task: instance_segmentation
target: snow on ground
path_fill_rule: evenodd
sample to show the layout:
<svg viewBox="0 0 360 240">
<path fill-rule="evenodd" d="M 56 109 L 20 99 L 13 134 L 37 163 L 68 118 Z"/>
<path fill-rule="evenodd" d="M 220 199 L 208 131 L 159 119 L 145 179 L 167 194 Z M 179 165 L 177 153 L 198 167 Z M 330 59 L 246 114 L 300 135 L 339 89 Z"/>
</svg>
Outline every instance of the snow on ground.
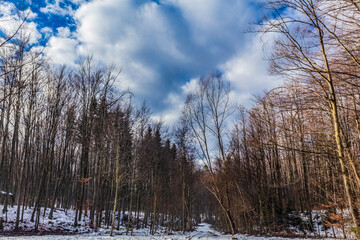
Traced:
<svg viewBox="0 0 360 240">
<path fill-rule="evenodd" d="M 14 236 L 12 237 L 2 236 L 0 231 L 0 239 L 9 240 L 19 240 L 23 239 L 30 240 L 34 240 L 38 239 L 43 240 L 47 239 L 54 240 L 64 240 L 83 239 L 87 240 L 100 239 L 112 239 L 135 240 L 143 239 L 156 240 L 173 240 L 177 239 L 181 240 L 200 239 L 216 239 L 220 240 L 225 239 L 231 239 L 231 235 L 225 235 L 211 228 L 210 224 L 203 223 L 198 226 L 194 232 L 182 234 L 174 231 L 172 236 L 166 233 L 166 229 L 159 227 L 155 235 L 150 235 L 149 229 L 134 229 L 132 236 L 126 235 L 126 228 L 121 225 L 119 230 L 114 230 L 115 237 L 110 237 L 110 228 L 106 226 L 99 228 L 98 232 L 94 232 L 89 226 L 89 216 L 84 216 L 82 220 L 78 222 L 78 226 L 74 228 L 74 223 L 75 211 L 71 210 L 72 209 L 66 211 L 58 208 L 54 213 L 53 219 L 48 219 L 49 208 L 43 216 L 43 209 L 41 209 L 41 215 L 39 229 L 39 233 L 56 232 L 67 234 L 65 235 L 26 236 Z M 34 229 L 34 222 L 30 221 L 32 212 L 32 208 L 26 208 L 24 215 L 24 221 L 20 223 L 20 229 L 24 232 L 28 232 Z M 16 206 L 10 208 L 9 206 L 7 222 L 4 223 L 4 229 L 6 232 L 10 232 L 15 228 L 16 211 Z M 269 238 L 259 237 L 255 237 L 243 235 L 236 235 L 236 239 L 253 240 L 261 240 L 265 239 L 274 240 L 284 239 L 285 238 L 267 237 Z M 3 208 L 0 204 L 0 213 Z M 341 236 L 339 233 L 337 236 Z"/>
<path fill-rule="evenodd" d="M 39 232 L 46 231 L 62 231 L 69 232 L 76 231 L 79 233 L 84 233 L 89 232 L 89 228 L 87 227 L 89 222 L 89 218 L 85 216 L 83 220 L 79 221 L 79 225 L 75 230 L 73 226 L 74 222 L 75 212 L 71 210 L 67 211 L 60 209 L 55 210 L 53 215 L 53 219 L 49 219 L 48 217 L 50 210 L 49 208 L 43 215 L 44 211 L 42 207 L 39 228 Z M 23 222 L 20 222 L 20 226 L 19 226 L 22 231 L 32 231 L 35 227 L 35 223 L 30 221 L 33 210 L 32 208 L 25 208 Z M 17 206 L 10 207 L 9 205 L 7 215 L 7 220 L 4 224 L 4 231 L 8 232 L 13 230 L 15 226 L 16 214 Z M 4 208 L 0 204 L 0 217 L 6 218 L 5 214 L 3 215 L 1 210 Z"/>
<path fill-rule="evenodd" d="M 104 240 L 108 239 L 131 240 L 195 240 L 199 239 L 204 240 L 228 240 L 232 239 L 232 235 L 224 235 L 217 231 L 212 229 L 210 225 L 206 223 L 202 223 L 197 227 L 195 231 L 190 233 L 169 235 L 159 233 L 154 235 L 147 234 L 148 230 L 144 230 L 136 232 L 134 236 L 122 235 L 116 235 L 112 237 L 103 235 L 105 232 L 94 233 L 78 235 L 57 235 L 35 236 L 0 237 L 0 239 L 7 240 L 43 240 L 47 239 L 52 240 L 92 240 L 99 239 Z M 269 237 L 257 237 L 242 235 L 239 234 L 234 237 L 239 240 L 280 240 L 285 238 Z M 301 240 L 301 238 L 296 238 L 292 240 Z"/>
<path fill-rule="evenodd" d="M 201 223 L 194 232 L 188 233 L 181 235 L 167 235 L 157 234 L 153 236 L 146 235 L 136 236 L 116 235 L 113 237 L 107 236 L 103 236 L 91 234 L 79 235 L 71 235 L 73 236 L 65 235 L 66 236 L 60 235 L 34 236 L 1 237 L 0 238 L 4 240 L 38 240 L 36 239 L 43 240 L 47 239 L 52 240 L 92 240 L 99 239 L 104 240 L 108 239 L 131 240 L 179 240 L 194 240 L 198 239 L 205 240 L 228 240 L 232 239 L 231 235 L 224 235 L 212 229 L 210 225 L 205 223 Z M 236 235 L 237 240 L 280 240 L 285 238 L 269 237 L 270 238 L 262 237 L 255 237 L 243 235 Z M 299 237 L 292 240 L 301 240 Z"/>
</svg>

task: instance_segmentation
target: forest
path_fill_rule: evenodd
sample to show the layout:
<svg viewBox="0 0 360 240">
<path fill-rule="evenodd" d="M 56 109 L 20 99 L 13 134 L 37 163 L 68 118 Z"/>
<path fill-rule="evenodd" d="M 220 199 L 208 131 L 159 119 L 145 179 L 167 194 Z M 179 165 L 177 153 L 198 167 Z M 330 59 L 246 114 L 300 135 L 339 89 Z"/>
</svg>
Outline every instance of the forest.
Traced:
<svg viewBox="0 0 360 240">
<path fill-rule="evenodd" d="M 22 25 L 18 26 L 14 34 L 2 37 L 0 45 L 0 208 L 0 234 L 5 223 L 9 221 L 7 213 L 10 206 L 16 206 L 16 216 L 12 231 L 20 231 L 26 208 L 32 210 L 31 218 L 36 232 L 42 218 L 52 219 L 54 212 L 60 209 L 75 211 L 74 226 L 86 216 L 90 219 L 89 226 L 95 232 L 103 225 L 115 229 L 124 226 L 129 234 L 135 229 L 146 228 L 153 235 L 162 227 L 170 233 L 192 231 L 197 224 L 204 220 L 223 233 L 270 234 L 288 231 L 293 227 L 310 232 L 315 232 L 314 214 L 317 210 L 322 212 L 321 226 L 328 229 L 339 228 L 344 237 L 351 234 L 360 235 L 360 118 L 360 28 L 360 2 L 356 0 L 269 0 L 263 5 L 269 12 L 255 27 L 255 31 L 268 39 L 270 73 L 283 80 L 282 84 L 254 98 L 253 106 L 246 108 L 231 100 L 232 88 L 220 72 L 204 73 L 193 92 L 188 94 L 178 121 L 172 127 L 153 119 L 151 109 L 144 103 L 138 107 L 130 90 L 121 90 L 116 86 L 121 84 L 121 67 L 103 64 L 90 57 L 80 59 L 76 66 L 53 66 L 40 49 L 29 44 L 29 36 L 22 34 Z"/>
</svg>

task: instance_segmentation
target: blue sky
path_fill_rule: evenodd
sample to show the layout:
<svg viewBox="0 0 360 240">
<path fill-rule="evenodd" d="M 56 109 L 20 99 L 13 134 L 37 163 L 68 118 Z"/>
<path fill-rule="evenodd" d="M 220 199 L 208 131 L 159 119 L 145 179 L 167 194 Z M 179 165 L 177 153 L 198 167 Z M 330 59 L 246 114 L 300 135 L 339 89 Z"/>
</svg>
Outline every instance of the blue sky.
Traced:
<svg viewBox="0 0 360 240">
<path fill-rule="evenodd" d="M 249 107 L 253 95 L 275 86 L 275 82 L 268 76 L 266 63 L 264 59 L 263 46 L 259 36 L 245 32 L 251 27 L 250 23 L 255 22 L 261 17 L 262 13 L 258 0 L 113 0 L 33 0 L 31 7 L 32 14 L 27 27 L 33 36 L 33 43 L 45 46 L 45 52 L 52 60 L 53 64 L 74 64 L 78 58 L 92 54 L 96 60 L 105 63 L 114 63 L 123 69 L 118 86 L 123 89 L 130 88 L 135 95 L 137 104 L 146 100 L 156 118 L 162 117 L 165 122 L 172 123 L 177 118 L 187 93 L 193 89 L 199 77 L 213 71 L 220 71 L 233 87 L 232 100 Z M 12 5 L 8 2 L 2 2 L 2 18 L 6 18 L 6 12 Z M 0 31 L 7 28 L 0 20 Z M 19 4 L 19 1 L 11 0 L 12 3 Z"/>
</svg>

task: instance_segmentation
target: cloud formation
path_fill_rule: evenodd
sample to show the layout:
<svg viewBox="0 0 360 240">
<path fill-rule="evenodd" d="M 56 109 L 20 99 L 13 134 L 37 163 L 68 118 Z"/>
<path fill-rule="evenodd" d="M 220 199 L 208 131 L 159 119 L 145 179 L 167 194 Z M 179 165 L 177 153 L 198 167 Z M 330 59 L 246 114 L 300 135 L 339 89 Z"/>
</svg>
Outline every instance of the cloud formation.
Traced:
<svg viewBox="0 0 360 240">
<path fill-rule="evenodd" d="M 267 78 L 266 64 L 262 57 L 262 47 L 257 36 L 245 32 L 249 27 L 249 23 L 255 21 L 260 14 L 250 1 L 241 0 L 161 0 L 157 1 L 143 0 L 94 0 L 83 2 L 73 14 L 76 24 L 76 30 L 70 33 L 68 28 L 55 30 L 47 45 L 47 53 L 58 63 L 74 63 L 77 57 L 93 54 L 95 58 L 105 63 L 114 63 L 124 68 L 121 77 L 120 87 L 126 88 L 130 87 L 139 101 L 146 99 L 150 106 L 156 114 L 172 121 L 186 95 L 186 87 L 191 85 L 195 79 L 212 71 L 221 71 L 224 77 L 230 81 L 234 87 L 234 100 L 248 104 L 251 95 L 275 84 Z M 63 0 L 56 0 L 53 5 L 57 8 Z"/>
</svg>

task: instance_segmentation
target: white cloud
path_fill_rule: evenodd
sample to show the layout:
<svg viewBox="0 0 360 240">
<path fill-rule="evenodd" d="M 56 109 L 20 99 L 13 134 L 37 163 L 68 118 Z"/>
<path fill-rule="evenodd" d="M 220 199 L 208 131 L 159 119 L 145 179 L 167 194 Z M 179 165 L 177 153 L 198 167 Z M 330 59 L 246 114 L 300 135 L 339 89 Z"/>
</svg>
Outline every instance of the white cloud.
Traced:
<svg viewBox="0 0 360 240">
<path fill-rule="evenodd" d="M 40 28 L 40 32 L 45 36 L 43 37 L 48 38 L 52 36 L 53 34 L 53 30 L 49 27 L 45 27 L 41 29 Z"/>
<path fill-rule="evenodd" d="M 64 16 L 68 15 L 72 16 L 75 12 L 70 5 L 65 5 L 64 3 L 65 8 L 64 8 L 59 5 L 65 1 L 61 0 L 55 0 L 55 2 L 54 3 L 50 3 L 49 0 L 46 0 L 46 6 L 42 8 L 40 8 L 40 11 L 45 14 L 52 14 Z M 83 2 L 78 0 L 76 2 L 79 4 Z"/>
<path fill-rule="evenodd" d="M 71 32 L 69 28 L 67 27 L 60 27 L 58 28 L 57 29 L 57 36 L 63 38 L 69 38 L 71 34 Z"/>
<path fill-rule="evenodd" d="M 245 46 L 246 51 L 239 53 L 224 63 L 219 66 L 219 68 L 223 73 L 224 78 L 229 81 L 234 89 L 231 97 L 237 102 L 244 105 L 250 106 L 252 103 L 253 94 L 261 94 L 263 91 L 271 89 L 279 84 L 279 80 L 268 74 L 268 63 L 264 56 L 263 40 L 258 36 L 254 36 L 252 40 Z"/>
<path fill-rule="evenodd" d="M 170 126 L 174 124 L 179 118 L 181 114 L 184 104 L 184 96 L 187 96 L 182 93 L 178 94 L 179 93 L 169 93 L 165 100 L 166 104 L 171 107 L 169 107 L 165 109 L 161 112 L 162 113 L 156 114 L 152 117 L 154 121 L 163 121 L 166 125 Z"/>
<path fill-rule="evenodd" d="M 79 47 L 79 53 L 83 55 L 91 53 L 97 58 L 105 62 L 114 62 L 123 67 L 124 71 L 122 78 L 123 84 L 127 83 L 135 93 L 142 94 L 149 90 L 156 80 L 160 80 L 159 74 L 151 65 L 151 60 L 143 58 L 143 54 L 147 52 L 157 52 L 153 55 L 161 55 L 161 58 L 167 58 L 172 61 L 187 61 L 187 58 L 178 47 L 172 29 L 163 13 L 157 4 L 153 2 L 149 2 L 140 6 L 135 5 L 133 0 L 108 0 L 98 1 L 97 0 L 83 4 L 76 13 L 75 16 L 79 24 L 77 32 L 78 40 L 82 43 Z M 159 61 L 154 59 L 153 63 Z"/>
<path fill-rule="evenodd" d="M 37 43 L 41 36 L 41 35 L 37 29 L 37 23 L 29 21 L 34 19 L 37 15 L 28 9 L 23 11 L 17 11 L 17 10 L 14 4 L 7 2 L 3 2 L 5 3 L 0 4 L 0 31 L 4 33 L 5 35 L 10 36 L 16 32 L 23 22 L 26 15 L 28 17 L 26 22 L 22 26 L 20 30 L 15 37 L 20 37 L 20 36 L 29 38 L 29 43 L 32 44 Z"/>
<path fill-rule="evenodd" d="M 50 57 L 51 61 L 56 64 L 64 64 L 71 65 L 75 64 L 75 60 L 77 59 L 76 47 L 78 44 L 77 40 L 68 38 L 65 38 L 53 36 L 49 40 L 46 47 L 45 52 L 48 57 Z"/>
<path fill-rule="evenodd" d="M 198 81 L 199 82 L 197 78 L 194 78 L 192 79 L 184 85 L 181 88 L 183 92 L 183 93 L 188 94 L 189 94 L 195 91 L 198 85 Z"/>
<path fill-rule="evenodd" d="M 77 5 L 80 5 L 86 2 L 86 0 L 72 0 L 73 3 Z"/>
<path fill-rule="evenodd" d="M 153 82 L 157 79 L 158 75 L 154 70 L 145 65 L 140 62 L 134 61 L 129 61 L 123 65 L 123 70 L 121 80 L 121 84 L 120 88 L 124 89 L 129 88 L 136 91 L 139 94 L 147 94 L 149 90 L 150 89 L 146 86 L 155 83 Z M 143 82 L 143 84 L 141 80 L 145 81 Z"/>
</svg>

